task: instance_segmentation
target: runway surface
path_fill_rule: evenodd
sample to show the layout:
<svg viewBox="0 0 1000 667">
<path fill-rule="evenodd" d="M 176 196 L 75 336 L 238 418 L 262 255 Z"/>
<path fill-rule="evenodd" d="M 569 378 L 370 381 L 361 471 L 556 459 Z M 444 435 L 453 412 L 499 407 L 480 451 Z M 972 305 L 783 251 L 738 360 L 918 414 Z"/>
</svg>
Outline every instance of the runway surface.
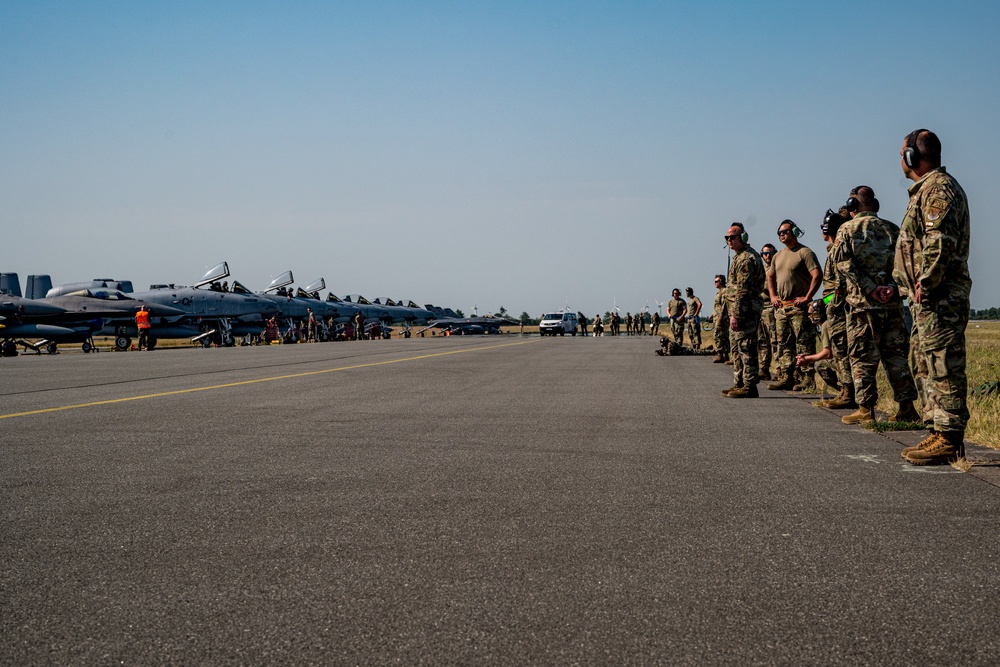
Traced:
<svg viewBox="0 0 1000 667">
<path fill-rule="evenodd" d="M 0 550 L 0 661 L 4 664 L 427 664 L 855 664 L 997 664 L 1000 609 L 1000 487 L 949 467 L 922 469 L 903 464 L 897 444 L 782 392 L 764 392 L 760 400 L 736 401 L 718 395 L 732 381 L 730 370 L 703 357 L 656 358 L 652 339 L 497 336 L 90 355 L 26 356 L 0 360 Z"/>
</svg>

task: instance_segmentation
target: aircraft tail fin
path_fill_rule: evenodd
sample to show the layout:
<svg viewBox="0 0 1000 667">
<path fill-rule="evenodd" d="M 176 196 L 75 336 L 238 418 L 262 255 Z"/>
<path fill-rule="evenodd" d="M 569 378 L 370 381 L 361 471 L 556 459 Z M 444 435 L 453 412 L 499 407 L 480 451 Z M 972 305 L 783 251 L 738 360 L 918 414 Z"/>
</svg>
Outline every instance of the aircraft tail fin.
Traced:
<svg viewBox="0 0 1000 667">
<path fill-rule="evenodd" d="M 26 290 L 27 298 L 34 299 L 40 299 L 45 297 L 48 292 L 52 289 L 52 281 L 50 276 L 46 274 L 40 274 L 38 275 L 30 275 L 27 277 Z"/>
<path fill-rule="evenodd" d="M 21 289 L 18 274 L 16 273 L 0 273 L 0 292 L 12 296 L 22 297 Z"/>
</svg>

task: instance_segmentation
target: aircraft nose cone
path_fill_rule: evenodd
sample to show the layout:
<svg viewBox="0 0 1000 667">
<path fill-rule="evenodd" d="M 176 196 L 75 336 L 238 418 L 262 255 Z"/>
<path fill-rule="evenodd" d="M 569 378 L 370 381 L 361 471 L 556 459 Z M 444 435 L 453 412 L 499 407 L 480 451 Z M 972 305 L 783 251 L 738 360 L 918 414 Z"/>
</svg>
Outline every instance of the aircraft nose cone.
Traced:
<svg viewBox="0 0 1000 667">
<path fill-rule="evenodd" d="M 68 312 L 65 308 L 52 304 L 45 303 L 33 300 L 26 300 L 21 303 L 22 311 L 25 315 L 34 317 L 41 316 L 57 315 Z"/>
<path fill-rule="evenodd" d="M 187 312 L 167 305 L 152 303 L 147 303 L 146 305 L 152 316 L 161 317 L 173 317 L 186 314 Z"/>
</svg>

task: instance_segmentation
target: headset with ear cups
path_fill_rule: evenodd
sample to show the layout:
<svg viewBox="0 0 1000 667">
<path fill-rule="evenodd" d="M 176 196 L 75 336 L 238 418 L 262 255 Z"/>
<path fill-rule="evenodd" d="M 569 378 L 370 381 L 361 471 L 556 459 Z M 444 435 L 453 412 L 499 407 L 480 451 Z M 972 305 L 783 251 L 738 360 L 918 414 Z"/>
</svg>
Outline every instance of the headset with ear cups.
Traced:
<svg viewBox="0 0 1000 667">
<path fill-rule="evenodd" d="M 928 130 L 921 128 L 910 133 L 907 137 L 904 145 L 903 156 L 904 162 L 908 168 L 912 169 L 916 168 L 924 157 L 917 147 L 917 140 L 919 135 L 923 132 L 927 132 Z"/>
<path fill-rule="evenodd" d="M 856 213 L 860 207 L 860 202 L 856 196 L 860 189 L 867 186 L 857 186 L 851 190 L 849 198 L 846 201 L 844 206 L 849 212 Z M 873 195 L 872 202 L 872 210 L 876 213 L 879 211 L 880 205 L 878 201 L 874 196 L 874 191 L 872 190 Z"/>
<path fill-rule="evenodd" d="M 739 222 L 733 222 L 731 226 L 736 226 L 740 228 L 742 232 L 740 236 L 741 242 L 745 244 L 748 243 L 749 235 L 745 228 L 743 224 Z"/>
<path fill-rule="evenodd" d="M 800 238 L 804 235 L 804 231 L 799 228 L 795 222 L 789 219 L 786 219 L 779 224 L 779 231 L 785 224 L 791 225 L 791 229 L 792 233 L 795 238 Z"/>
</svg>

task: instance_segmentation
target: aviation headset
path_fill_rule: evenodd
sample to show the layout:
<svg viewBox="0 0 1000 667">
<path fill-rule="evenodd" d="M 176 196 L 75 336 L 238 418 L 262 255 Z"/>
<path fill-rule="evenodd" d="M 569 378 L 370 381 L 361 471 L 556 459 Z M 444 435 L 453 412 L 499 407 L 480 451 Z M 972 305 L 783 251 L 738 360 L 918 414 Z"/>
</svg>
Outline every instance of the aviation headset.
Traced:
<svg viewBox="0 0 1000 667">
<path fill-rule="evenodd" d="M 924 156 L 919 150 L 917 146 L 917 139 L 920 133 L 929 131 L 922 128 L 912 131 L 906 138 L 903 153 L 903 158 L 904 162 L 908 168 L 913 169 L 917 167 Z"/>
<path fill-rule="evenodd" d="M 780 230 L 783 226 L 787 224 L 791 225 L 791 232 L 795 238 L 800 238 L 804 235 L 804 231 L 799 228 L 795 222 L 789 219 L 786 219 L 779 224 L 778 230 Z"/>
<path fill-rule="evenodd" d="M 749 235 L 744 226 L 743 223 L 738 222 L 734 222 L 730 225 L 740 227 L 741 231 L 740 238 L 742 243 L 748 243 Z"/>
<path fill-rule="evenodd" d="M 838 213 L 828 209 L 821 224 L 821 230 L 824 235 L 835 236 L 840 227 L 846 220 Z"/>
<path fill-rule="evenodd" d="M 853 213 L 858 211 L 860 207 L 860 202 L 856 197 L 859 190 L 864 187 L 868 187 L 869 190 L 872 190 L 873 196 L 873 204 L 872 206 L 873 212 L 878 212 L 880 207 L 878 200 L 874 196 L 874 190 L 868 186 L 860 185 L 852 189 L 848 198 L 845 203 L 845 208 L 849 211 Z M 917 132 L 924 131 L 922 130 L 918 130 Z"/>
</svg>

